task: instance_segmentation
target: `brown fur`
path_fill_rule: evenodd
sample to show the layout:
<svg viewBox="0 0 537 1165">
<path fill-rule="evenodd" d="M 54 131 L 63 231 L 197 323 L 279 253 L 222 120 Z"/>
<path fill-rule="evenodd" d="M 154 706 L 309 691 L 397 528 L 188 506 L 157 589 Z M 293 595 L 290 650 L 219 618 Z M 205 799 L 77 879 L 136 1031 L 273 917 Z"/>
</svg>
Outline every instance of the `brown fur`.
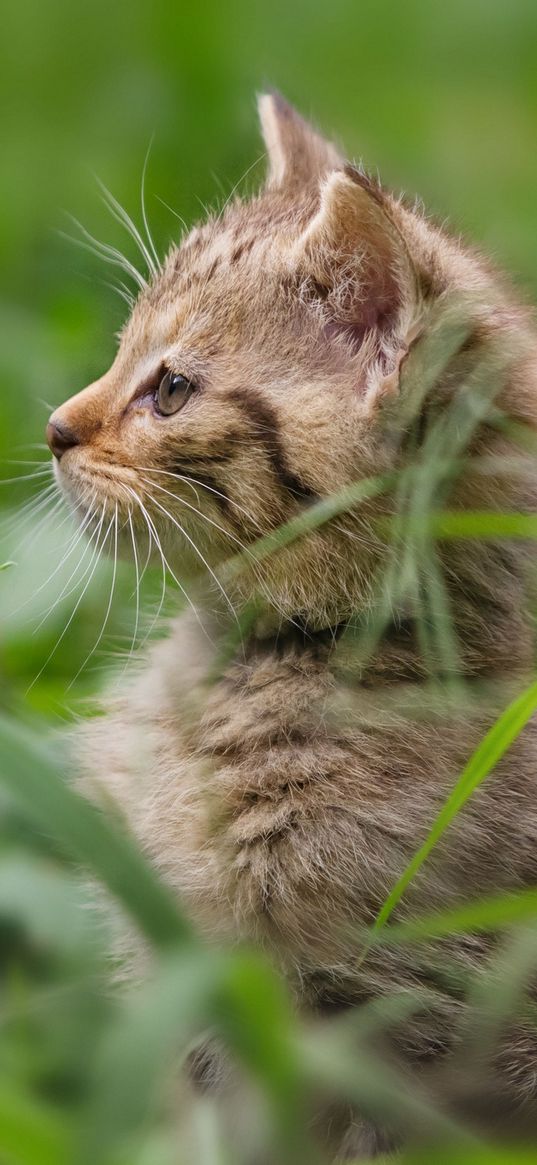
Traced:
<svg viewBox="0 0 537 1165">
<path fill-rule="evenodd" d="M 412 624 L 401 611 L 351 691 L 339 681 L 334 642 L 347 619 L 374 610 L 376 579 L 388 552 L 377 522 L 393 505 L 385 495 L 335 520 L 228 582 L 233 603 L 262 592 L 269 605 L 246 642 L 212 686 L 206 685 L 222 626 L 207 609 L 180 617 L 138 670 L 105 700 L 105 715 L 80 729 L 76 754 L 90 786 L 118 802 L 140 842 L 205 933 L 212 938 L 256 940 L 284 971 L 301 1006 L 321 1012 L 424 982 L 438 991 L 439 1008 L 407 1025 L 398 1043 L 414 1066 L 442 1060 L 462 1005 L 442 989 L 441 965 L 448 953 L 462 972 L 477 968 L 486 950 L 481 940 L 449 941 L 443 954 L 422 948 L 375 952 L 360 966 L 352 925 L 370 923 L 422 839 L 465 762 L 511 691 L 517 691 L 531 667 L 532 649 L 526 590 L 527 556 L 511 544 L 454 543 L 441 553 L 467 682 L 493 685 L 493 699 L 449 705 L 448 697 L 416 715 L 407 711 L 425 671 Z M 498 409 L 533 428 L 537 418 L 536 343 L 532 317 L 485 262 L 387 193 L 344 159 L 276 96 L 260 100 L 270 170 L 266 188 L 249 202 L 233 201 L 221 214 L 191 232 L 136 303 L 111 370 L 55 414 L 79 439 L 57 468 L 63 486 L 78 508 L 132 514 L 140 540 L 145 534 L 137 498 L 151 515 L 175 572 L 201 567 L 195 552 L 155 503 L 170 511 L 215 570 L 237 549 L 296 515 L 316 498 L 403 463 L 405 446 L 393 441 L 394 418 L 404 406 L 404 371 L 408 351 L 426 335 L 435 311 L 462 296 L 471 333 L 423 406 L 425 424 L 431 408 L 446 408 L 483 358 L 499 371 Z M 536 882 L 537 778 L 535 729 L 531 724 L 456 822 L 405 898 L 404 912 L 421 912 L 494 890 Z M 529 458 L 523 473 L 500 467 L 486 475 L 466 470 L 451 493 L 450 506 L 530 510 L 535 504 L 535 474 Z M 536 1100 L 537 1039 L 530 1029 L 514 1032 L 501 1051 L 495 1088 L 518 1103 Z M 163 364 L 192 378 L 200 388 L 181 412 L 169 418 L 154 417 L 150 391 Z M 472 452 L 503 457 L 519 452 L 503 432 L 486 422 L 473 439 Z M 377 1143 L 372 1133 L 342 1133 L 340 1152 L 349 1157 Z"/>
</svg>

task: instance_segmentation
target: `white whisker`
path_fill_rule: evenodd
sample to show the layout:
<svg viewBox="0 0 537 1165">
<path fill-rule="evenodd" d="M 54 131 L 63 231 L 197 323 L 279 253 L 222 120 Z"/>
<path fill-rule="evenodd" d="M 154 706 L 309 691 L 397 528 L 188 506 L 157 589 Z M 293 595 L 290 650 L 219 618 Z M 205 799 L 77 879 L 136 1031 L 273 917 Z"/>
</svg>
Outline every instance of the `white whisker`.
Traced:
<svg viewBox="0 0 537 1165">
<path fill-rule="evenodd" d="M 26 460 L 14 459 L 5 459 L 1 464 L 12 465 L 21 465 L 28 466 L 28 465 L 40 468 L 47 468 L 51 471 L 52 465 L 51 459 L 40 459 L 35 458 Z"/>
<path fill-rule="evenodd" d="M 199 494 L 193 486 L 198 486 L 206 491 L 219 497 L 229 504 L 240 513 L 244 515 L 256 528 L 261 529 L 259 522 L 249 511 L 231 498 L 229 498 L 219 490 L 196 478 L 182 473 L 145 466 L 134 465 L 133 468 L 141 472 L 147 472 L 171 477 L 175 481 L 180 481 L 190 486 L 195 494 L 198 502 L 200 502 Z"/>
<path fill-rule="evenodd" d="M 163 564 L 169 571 L 173 578 L 174 576 L 164 555 L 161 542 L 155 525 L 148 511 L 138 494 L 130 487 L 126 487 L 135 499 L 145 520 L 151 539 L 161 558 Z M 181 590 L 181 584 L 175 579 Z M 186 598 L 186 592 L 183 591 Z"/>
<path fill-rule="evenodd" d="M 114 515 L 112 519 L 114 526 L 114 564 L 112 574 L 112 583 L 109 589 L 108 604 L 103 623 L 98 635 L 96 643 L 94 643 L 89 655 L 87 655 L 68 687 L 69 693 L 73 684 L 76 684 L 79 675 L 90 662 L 91 657 L 95 654 L 104 635 L 109 615 L 111 612 L 115 586 L 115 577 L 118 572 L 118 502 L 115 502 L 115 508 Z"/>
<path fill-rule="evenodd" d="M 129 487 L 125 487 L 134 498 L 139 508 L 148 531 L 149 539 L 148 557 L 150 552 L 153 541 L 161 559 L 162 581 L 160 598 L 157 610 L 152 622 L 140 646 L 143 647 L 149 638 L 160 615 L 164 602 L 166 590 L 166 562 L 156 530 L 141 500 L 136 492 Z M 140 581 L 143 577 L 149 558 L 146 558 L 146 562 L 143 569 Z"/>
<path fill-rule="evenodd" d="M 27 524 L 28 519 L 35 516 L 46 504 L 50 504 L 57 493 L 55 482 L 45 489 L 36 493 L 15 511 L 9 510 L 3 519 L 2 523 L 7 533 L 12 529 L 19 529 Z"/>
<path fill-rule="evenodd" d="M 143 224 L 149 247 L 153 256 L 157 271 L 161 270 L 162 264 L 154 243 L 150 229 L 146 210 L 145 193 L 145 181 L 149 158 L 154 138 L 152 134 L 146 154 L 142 171 L 141 186 L 141 205 Z"/>
<path fill-rule="evenodd" d="M 110 531 L 113 523 L 113 517 L 108 526 L 102 542 L 98 556 L 91 573 L 79 597 L 63 630 L 40 670 L 34 678 L 26 691 L 26 696 L 39 679 L 52 659 L 66 634 L 81 604 L 94 576 Z"/>
<path fill-rule="evenodd" d="M 51 467 L 48 465 L 37 468 L 33 473 L 24 474 L 9 478 L 0 478 L 0 485 L 17 484 L 21 482 L 39 479 L 40 478 L 45 475 L 50 475 Z"/>
<path fill-rule="evenodd" d="M 151 530 L 145 521 L 148 533 L 148 543 L 146 555 L 143 567 L 141 571 L 140 578 L 140 585 L 143 580 L 149 565 L 151 558 L 153 543 L 153 538 Z"/>
<path fill-rule="evenodd" d="M 22 603 L 16 608 L 13 614 L 19 614 L 41 591 L 47 587 L 55 576 L 62 568 L 68 560 L 82 537 L 85 529 L 84 524 L 81 528 L 77 528 L 67 542 L 64 553 L 60 561 L 49 575 L 31 595 Z M 70 512 L 63 521 L 72 520 L 72 516 Z M 60 523 L 60 528 L 65 523 Z M 60 504 L 62 503 L 62 499 L 60 499 Z M 88 514 L 88 522 L 90 517 Z"/>
<path fill-rule="evenodd" d="M 62 509 L 63 499 L 59 498 L 55 501 L 53 500 L 55 489 L 53 493 L 37 502 L 19 519 L 15 518 L 10 526 L 6 528 L 6 534 L 11 534 L 15 529 L 18 531 L 30 527 L 25 536 L 17 542 L 11 553 L 17 556 L 30 540 L 35 537 L 38 530 L 57 513 Z M 41 514 L 39 521 L 35 519 Z"/>
<path fill-rule="evenodd" d="M 55 527 L 55 533 L 62 529 L 67 523 L 73 524 L 74 520 L 75 522 L 74 515 L 69 507 L 62 520 Z M 53 545 L 43 552 L 45 553 L 56 554 L 56 547 Z M 76 528 L 68 539 L 68 544 L 75 538 L 78 531 L 78 525 Z M 60 497 L 58 505 L 58 512 L 64 505 L 64 501 L 63 497 Z M 57 511 L 51 511 L 51 514 Z"/>
<path fill-rule="evenodd" d="M 260 164 L 266 157 L 266 150 L 262 154 L 257 157 L 254 161 L 244 172 L 234 185 L 226 199 L 218 215 L 218 220 L 222 219 L 226 210 L 238 188 L 245 180 L 254 168 Z"/>
<path fill-rule="evenodd" d="M 187 233 L 189 229 L 188 225 L 182 216 L 173 208 L 162 198 L 158 195 L 156 195 L 157 200 L 179 221 L 185 233 Z"/>
<path fill-rule="evenodd" d="M 193 512 L 204 521 L 216 529 L 228 539 L 236 544 L 244 553 L 249 554 L 248 547 L 237 537 L 229 532 L 218 523 L 189 502 L 163 487 L 147 478 L 142 478 L 146 485 L 150 485 L 152 489 L 156 489 L 170 497 L 181 505 L 187 508 Z"/>
<path fill-rule="evenodd" d="M 138 555 L 132 519 L 131 509 L 129 507 L 128 516 L 128 520 L 132 544 L 136 578 L 136 600 L 135 621 L 132 639 L 129 654 L 129 660 L 132 658 L 138 634 L 140 603 L 140 577 L 139 570 Z"/>
<path fill-rule="evenodd" d="M 131 312 L 136 301 L 134 296 L 121 280 L 119 285 L 110 281 L 103 281 L 105 286 L 114 291 L 126 304 Z"/>
<path fill-rule="evenodd" d="M 73 593 L 85 579 L 94 561 L 99 545 L 99 538 L 105 515 L 105 503 L 103 509 L 99 525 L 86 544 L 82 554 L 59 594 L 47 610 L 34 630 L 33 635 L 37 633 L 49 617 L 53 610 Z M 69 557 L 79 545 L 86 531 L 87 527 L 82 527 L 74 544 L 69 551 L 63 558 L 57 569 L 64 566 Z M 69 590 L 69 585 L 80 569 L 88 552 L 95 541 L 89 564 Z M 48 583 L 53 576 L 49 576 Z"/>
<path fill-rule="evenodd" d="M 16 451 L 21 450 L 33 449 L 44 450 L 50 455 L 50 450 L 48 444 L 45 442 L 35 442 L 29 443 L 23 443 L 15 447 Z M 52 405 L 40 398 L 34 398 L 45 407 L 54 410 L 56 406 Z"/>
<path fill-rule="evenodd" d="M 155 541 L 156 533 L 153 533 L 153 529 L 147 514 L 143 512 L 142 516 L 147 527 L 151 545 L 154 544 L 160 558 L 161 566 L 161 589 L 157 608 L 152 621 L 150 624 L 142 641 L 141 645 L 142 649 L 149 638 L 150 638 L 154 628 L 158 621 L 164 604 L 166 593 L 166 577 L 167 563 L 165 558 L 159 541 Z"/>
<path fill-rule="evenodd" d="M 176 527 L 186 539 L 209 573 L 221 593 L 233 616 L 240 631 L 240 623 L 235 609 L 225 589 L 215 573 L 194 541 L 184 529 L 181 525 L 152 495 L 147 494 L 151 501 Z"/>
<path fill-rule="evenodd" d="M 138 495 L 130 487 L 126 487 L 134 496 L 143 514 L 148 525 L 152 531 L 155 544 L 163 564 L 163 568 L 165 567 L 190 606 L 202 630 L 213 646 L 212 641 L 200 617 L 198 610 L 185 589 L 173 571 L 164 553 L 160 539 L 154 521 Z M 164 597 L 163 593 L 160 605 L 152 625 L 153 626 L 156 622 L 160 614 Z M 165 574 L 163 579 L 165 591 Z"/>
<path fill-rule="evenodd" d="M 132 277 L 141 290 L 147 288 L 147 281 L 137 269 L 131 261 L 116 248 L 108 244 L 102 243 L 89 233 L 75 217 L 69 216 L 84 238 L 80 239 L 61 231 L 59 233 L 62 237 L 95 255 L 108 263 L 124 270 Z"/>
<path fill-rule="evenodd" d="M 145 262 L 150 275 L 154 277 L 158 272 L 160 264 L 156 263 L 150 251 L 146 245 L 136 225 L 128 213 L 102 182 L 98 177 L 97 181 L 103 195 L 103 201 L 116 221 L 123 225 L 135 242 L 138 247 Z"/>
<path fill-rule="evenodd" d="M 70 690 L 98 648 L 105 631 L 112 605 L 115 588 L 117 570 L 118 546 L 118 504 L 116 500 L 115 511 L 112 521 L 114 525 L 114 557 L 112 579 L 108 603 L 104 619 L 97 639 L 92 649 L 80 667 L 68 686 L 68 691 Z"/>
</svg>

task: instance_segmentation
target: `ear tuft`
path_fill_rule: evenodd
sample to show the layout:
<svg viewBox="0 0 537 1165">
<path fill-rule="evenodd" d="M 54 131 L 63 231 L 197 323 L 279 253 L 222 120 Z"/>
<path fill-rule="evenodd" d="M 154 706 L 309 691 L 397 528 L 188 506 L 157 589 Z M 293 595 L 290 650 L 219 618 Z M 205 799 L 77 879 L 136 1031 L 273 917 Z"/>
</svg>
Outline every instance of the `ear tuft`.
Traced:
<svg viewBox="0 0 537 1165">
<path fill-rule="evenodd" d="M 347 165 L 329 173 L 321 184 L 319 208 L 302 237 L 302 242 L 312 247 L 321 243 L 336 251 L 349 249 L 349 243 L 355 248 L 372 250 L 379 258 L 389 262 L 394 258 L 395 252 L 403 248 L 403 241 L 388 212 L 386 199 L 380 187 L 354 167 Z"/>
<path fill-rule="evenodd" d="M 354 351 L 359 349 L 367 336 L 375 337 L 380 345 L 398 335 L 415 308 L 418 296 L 416 275 L 406 241 L 393 216 L 391 202 L 380 186 L 353 167 L 347 166 L 330 173 L 321 183 L 319 209 L 289 249 L 291 263 L 305 273 L 313 287 L 322 286 L 328 335 L 345 334 Z"/>
<path fill-rule="evenodd" d="M 321 176 L 343 163 L 343 159 L 333 144 L 320 135 L 275 91 L 258 96 L 258 107 L 260 122 L 269 162 L 268 184 L 273 187 L 302 187 L 318 181 Z"/>
</svg>

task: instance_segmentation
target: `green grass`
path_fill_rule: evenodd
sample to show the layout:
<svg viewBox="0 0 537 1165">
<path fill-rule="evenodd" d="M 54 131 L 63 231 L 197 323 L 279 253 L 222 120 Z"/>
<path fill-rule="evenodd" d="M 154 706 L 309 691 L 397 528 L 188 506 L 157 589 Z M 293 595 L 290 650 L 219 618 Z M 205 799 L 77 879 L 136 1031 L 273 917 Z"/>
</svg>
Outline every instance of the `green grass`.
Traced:
<svg viewBox="0 0 537 1165">
<path fill-rule="evenodd" d="M 464 805 L 491 772 L 537 710 L 537 682 L 534 682 L 512 702 L 486 735 L 468 762 L 435 820 L 424 843 L 415 854 L 386 900 L 375 922 L 375 930 L 384 927 L 409 885 Z M 511 908 L 514 912 L 514 903 L 511 899 Z M 507 902 L 504 908 L 509 909 Z"/>
<path fill-rule="evenodd" d="M 110 272 L 60 237 L 66 209 L 97 235 L 123 248 L 122 231 L 100 204 L 94 170 L 137 217 L 144 157 L 154 134 L 145 184 L 150 221 L 161 250 L 180 229 L 173 210 L 191 223 L 203 213 L 199 202 L 222 200 L 261 152 L 252 105 L 255 90 L 276 85 L 393 185 L 422 195 L 435 213 L 471 235 L 519 275 L 524 292 L 537 293 L 537 234 L 535 221 L 537 86 L 534 58 L 537 7 L 528 0 L 455 2 L 440 9 L 421 0 L 358 6 L 350 0 L 257 6 L 238 0 L 233 5 L 105 4 L 101 0 L 75 11 L 65 0 L 7 4 L 2 36 L 3 184 L 0 193 L 0 377 L 1 512 L 6 522 L 0 557 L 0 1163 L 11 1165 L 241 1165 L 242 1148 L 231 1149 L 211 1096 L 185 1099 L 176 1079 L 196 1040 L 214 1031 L 248 1082 L 247 1108 L 278 1165 L 317 1165 L 305 1114 L 319 1091 L 356 1106 L 373 1120 L 421 1131 L 425 1143 L 400 1155 L 407 1165 L 530 1165 L 537 1153 L 470 1137 L 468 1130 L 371 1053 L 371 1039 L 432 1003 L 426 988 L 392 995 L 322 1024 L 303 1024 L 276 973 L 256 951 L 210 945 L 197 932 L 118 819 L 104 816 L 74 791 L 58 731 L 80 714 L 89 715 L 112 654 L 129 652 L 133 627 L 133 569 L 122 565 L 103 649 L 67 690 L 98 636 L 111 584 L 110 565 L 100 568 L 58 647 L 78 592 L 69 595 L 76 551 L 60 566 L 69 527 L 41 523 L 38 482 L 10 482 L 33 469 L 11 461 L 38 461 L 47 411 L 107 368 L 125 309 L 107 284 Z M 458 682 L 459 647 L 454 636 L 439 557 L 453 540 L 535 541 L 535 514 L 453 510 L 449 494 L 481 416 L 502 425 L 490 404 L 502 378 L 501 357 L 492 368 L 478 365 L 443 427 L 432 425 L 406 471 L 363 481 L 318 504 L 225 565 L 222 581 L 277 554 L 346 510 L 388 492 L 395 497 L 395 517 L 378 528 L 387 550 L 370 621 L 357 620 L 341 644 L 341 678 L 352 696 L 356 676 L 372 657 L 394 606 L 412 604 L 418 615 L 423 656 L 447 678 L 440 697 L 453 712 L 473 699 Z M 476 980 L 465 985 L 484 1046 L 491 1047 L 506 1016 L 536 1022 L 526 988 L 537 968 L 537 886 L 477 899 L 415 917 L 408 910 L 407 888 L 537 708 L 536 683 L 478 691 L 479 714 L 490 726 L 369 931 L 356 937 L 361 959 L 390 947 L 437 944 L 447 979 L 449 942 L 456 935 L 489 936 L 492 956 Z M 465 337 L 468 303 L 444 310 L 405 366 L 407 412 L 391 418 L 394 449 L 412 426 L 422 398 Z M 124 916 L 150 952 L 150 963 L 137 986 L 121 986 L 111 935 L 109 906 Z M 141 636 L 159 603 L 160 579 L 150 568 L 143 582 Z M 434 676 L 419 695 L 417 714 L 439 706 Z M 237 628 L 229 627 L 211 682 L 236 648 Z M 255 603 L 240 617 L 243 630 L 259 611 Z M 246 177 L 245 188 L 258 184 L 262 162 Z M 529 436 L 519 431 L 521 453 Z"/>
</svg>

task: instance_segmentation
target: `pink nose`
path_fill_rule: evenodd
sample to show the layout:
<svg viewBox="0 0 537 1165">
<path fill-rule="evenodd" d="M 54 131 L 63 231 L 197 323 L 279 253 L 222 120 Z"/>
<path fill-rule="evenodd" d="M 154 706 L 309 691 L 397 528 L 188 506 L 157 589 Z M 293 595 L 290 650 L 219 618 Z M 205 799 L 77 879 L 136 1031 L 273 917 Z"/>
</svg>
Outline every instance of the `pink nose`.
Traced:
<svg viewBox="0 0 537 1165">
<path fill-rule="evenodd" d="M 51 450 L 55 457 L 59 460 L 66 451 L 79 443 L 79 439 L 75 433 L 66 425 L 58 420 L 51 418 L 47 425 L 46 434 L 47 441 Z"/>
</svg>

